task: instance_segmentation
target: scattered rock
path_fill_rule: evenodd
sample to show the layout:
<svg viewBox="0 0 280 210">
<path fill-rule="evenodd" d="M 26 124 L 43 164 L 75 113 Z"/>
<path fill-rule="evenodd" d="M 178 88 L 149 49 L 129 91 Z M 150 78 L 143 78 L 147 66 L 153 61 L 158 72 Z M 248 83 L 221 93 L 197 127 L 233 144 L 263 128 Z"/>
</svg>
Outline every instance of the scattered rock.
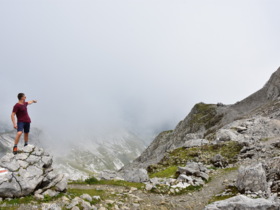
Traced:
<svg viewBox="0 0 280 210">
<path fill-rule="evenodd" d="M 223 168 L 227 166 L 228 164 L 228 162 L 222 155 L 218 154 L 216 155 L 211 159 L 211 163 L 216 167 L 220 167 Z"/>
<path fill-rule="evenodd" d="M 84 200 L 88 200 L 86 201 L 92 202 L 92 197 L 88 194 L 84 194 L 79 197 L 83 199 Z"/>
<path fill-rule="evenodd" d="M 46 203 L 42 204 L 42 210 L 61 210 L 61 207 L 57 204 L 56 203 L 46 204 L 44 204 Z"/>
<path fill-rule="evenodd" d="M 207 168 L 201 163 L 192 162 L 188 162 L 185 167 L 178 167 L 178 171 L 181 175 L 185 175 L 192 176 L 193 180 L 196 180 L 196 178 L 194 177 L 198 177 L 202 178 L 207 181 L 209 179 L 208 172 Z M 186 178 L 187 181 L 188 179 L 190 179 L 185 176 L 179 176 L 179 179 Z"/>
<path fill-rule="evenodd" d="M 153 184 L 147 183 L 145 189 L 148 191 L 153 190 L 151 189 L 155 186 Z"/>
</svg>

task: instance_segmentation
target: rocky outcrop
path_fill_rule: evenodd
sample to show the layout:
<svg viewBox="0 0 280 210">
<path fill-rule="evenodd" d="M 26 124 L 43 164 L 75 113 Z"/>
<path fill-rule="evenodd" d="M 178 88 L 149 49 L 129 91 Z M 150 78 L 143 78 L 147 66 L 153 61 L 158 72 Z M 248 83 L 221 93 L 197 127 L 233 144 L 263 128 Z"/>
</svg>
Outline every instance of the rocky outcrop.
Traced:
<svg viewBox="0 0 280 210">
<path fill-rule="evenodd" d="M 267 161 L 265 166 L 266 170 L 266 174 L 268 183 L 270 183 L 271 186 L 270 187 L 272 193 L 279 193 L 280 191 L 280 157 L 277 157 Z"/>
<path fill-rule="evenodd" d="M 214 127 L 218 127 L 220 121 L 227 108 L 219 106 L 212 104 L 208 104 L 200 103 L 195 105 L 188 116 L 184 120 L 179 123 L 173 131 L 167 131 L 160 133 L 145 151 L 136 159 L 130 164 L 124 166 L 121 170 L 132 168 L 146 168 L 150 165 L 158 163 L 164 156 L 168 152 L 180 147 L 191 147 L 204 145 L 210 143 L 205 139 L 203 139 L 204 135 L 208 129 L 214 129 Z"/>
<path fill-rule="evenodd" d="M 191 185 L 202 185 L 204 184 L 203 180 L 206 181 L 209 179 L 208 172 L 207 168 L 201 163 L 192 162 L 188 162 L 185 167 L 178 167 L 178 172 L 180 173 L 180 177 L 179 175 L 178 179 L 190 182 Z"/>
<path fill-rule="evenodd" d="M 236 185 L 240 193 L 246 193 L 247 191 L 252 192 L 259 192 L 259 191 L 268 193 L 269 194 L 270 192 L 267 181 L 266 174 L 265 170 L 261 162 L 258 164 L 245 167 L 243 166 L 240 167 Z"/>
<path fill-rule="evenodd" d="M 268 209 L 273 210 L 279 210 L 280 208 L 280 203 L 278 199 L 274 197 L 269 198 L 271 199 L 266 199 L 262 198 L 256 199 L 249 198 L 243 195 L 238 195 L 240 196 L 233 197 L 229 199 L 221 201 L 216 202 L 207 206 L 206 206 L 204 210 L 238 210 L 266 210 Z"/>
<path fill-rule="evenodd" d="M 0 159 L 0 166 L 6 169 L 9 172 L 0 176 L 0 197 L 7 198 L 26 196 L 26 195 L 35 194 L 39 197 L 47 194 L 53 196 L 60 192 L 66 191 L 67 185 L 67 181 L 63 174 L 58 174 L 53 171 L 52 166 L 53 161 L 51 156 L 46 152 L 42 149 L 31 145 L 25 147 L 16 155 L 9 153 Z"/>
<path fill-rule="evenodd" d="M 132 182 L 136 182 L 140 183 L 145 182 L 149 180 L 149 177 L 146 169 L 141 169 L 143 168 L 138 169 L 134 168 L 135 169 L 126 170 L 122 171 L 121 176 L 125 181 Z"/>
<path fill-rule="evenodd" d="M 232 106 L 232 109 L 236 110 L 240 113 L 245 114 L 250 112 L 272 101 L 277 100 L 280 95 L 280 68 L 278 68 L 278 70 L 272 74 L 271 78 L 269 80 L 262 89 L 261 89 L 243 100 L 237 103 Z"/>
<path fill-rule="evenodd" d="M 209 179 L 209 174 L 208 176 L 209 171 L 202 163 L 190 162 L 188 162 L 185 167 L 178 167 L 177 173 L 178 177 L 177 179 L 173 178 L 153 178 L 146 182 L 146 190 L 155 192 L 162 193 L 176 194 L 181 192 L 191 186 L 195 186 L 200 187 L 204 185 Z"/>
<path fill-rule="evenodd" d="M 224 126 L 216 132 L 216 136 L 215 140 L 218 142 L 231 141 L 237 141 L 241 143 L 255 144 L 256 142 L 269 138 L 278 137 L 280 134 L 280 120 L 268 118 L 268 117 L 257 116 L 255 117 L 239 120 L 237 120 Z"/>
<path fill-rule="evenodd" d="M 228 162 L 222 155 L 218 154 L 216 155 L 211 159 L 211 163 L 216 167 L 220 167 L 223 168 L 227 166 L 228 164 Z"/>
</svg>

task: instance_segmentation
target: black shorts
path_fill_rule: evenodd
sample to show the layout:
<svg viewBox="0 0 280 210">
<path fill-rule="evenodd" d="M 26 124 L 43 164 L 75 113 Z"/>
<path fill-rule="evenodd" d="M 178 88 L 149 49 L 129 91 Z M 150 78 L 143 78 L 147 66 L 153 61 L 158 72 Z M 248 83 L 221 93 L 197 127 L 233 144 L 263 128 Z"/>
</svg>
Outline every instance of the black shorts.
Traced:
<svg viewBox="0 0 280 210">
<path fill-rule="evenodd" d="M 29 133 L 30 129 L 30 123 L 24 122 L 18 122 L 17 125 L 17 131 L 20 132 Z"/>
</svg>

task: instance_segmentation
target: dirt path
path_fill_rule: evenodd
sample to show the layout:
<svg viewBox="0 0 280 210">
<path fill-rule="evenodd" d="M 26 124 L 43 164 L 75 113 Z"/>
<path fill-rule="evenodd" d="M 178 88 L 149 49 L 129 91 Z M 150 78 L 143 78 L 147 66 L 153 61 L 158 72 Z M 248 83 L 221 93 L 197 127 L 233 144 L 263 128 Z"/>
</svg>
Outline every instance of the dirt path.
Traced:
<svg viewBox="0 0 280 210">
<path fill-rule="evenodd" d="M 200 191 L 196 191 L 190 194 L 178 195 L 177 196 L 163 195 L 151 193 L 146 193 L 140 190 L 135 191 L 128 193 L 138 197 L 143 200 L 138 207 L 133 208 L 135 209 L 145 209 L 157 210 L 162 209 L 160 210 L 171 209 L 178 210 L 182 209 L 199 210 L 203 209 L 207 205 L 209 200 L 215 195 L 219 193 L 225 189 L 224 185 L 222 184 L 224 180 L 231 180 L 236 179 L 238 173 L 235 169 L 235 171 L 226 172 L 222 172 L 215 175 L 209 183 L 203 187 Z M 69 185 L 69 188 L 82 189 L 96 189 L 103 190 L 111 192 L 124 192 L 128 188 L 118 186 L 102 185 Z"/>
</svg>

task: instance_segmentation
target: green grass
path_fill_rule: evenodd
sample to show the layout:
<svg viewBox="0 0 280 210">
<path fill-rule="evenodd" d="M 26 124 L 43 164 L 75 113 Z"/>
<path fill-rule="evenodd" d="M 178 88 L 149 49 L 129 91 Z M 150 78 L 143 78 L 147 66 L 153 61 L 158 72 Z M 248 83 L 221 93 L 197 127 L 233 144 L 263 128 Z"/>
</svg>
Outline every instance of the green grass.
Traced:
<svg viewBox="0 0 280 210">
<path fill-rule="evenodd" d="M 168 131 L 163 131 L 162 134 L 168 134 L 173 132 L 173 130 L 166 130 Z"/>
<path fill-rule="evenodd" d="M 43 200 L 35 200 L 33 196 L 32 195 L 23 197 L 24 198 L 15 198 L 8 201 L 9 200 L 5 200 L 1 202 L 0 201 L 0 205 L 4 204 L 4 203 L 8 206 L 4 207 L 1 206 L 0 210 L 1 209 L 10 209 L 8 210 L 18 209 L 19 205 L 22 204 L 31 204 L 29 203 L 34 202 L 38 204 L 51 202 L 56 200 L 65 195 L 65 193 L 61 193 L 55 197 L 45 196 Z"/>
<path fill-rule="evenodd" d="M 269 138 L 263 138 L 261 139 L 260 140 L 260 141 L 265 142 L 269 141 L 271 139 Z"/>
<path fill-rule="evenodd" d="M 233 167 L 231 168 L 226 168 L 222 169 L 223 171 L 227 173 L 228 172 L 234 171 L 238 170 L 238 167 Z"/>
<path fill-rule="evenodd" d="M 188 161 L 192 161 L 201 162 L 205 164 L 211 164 L 211 158 L 217 154 L 221 154 L 229 163 L 235 163 L 237 160 L 237 156 L 242 148 L 242 146 L 238 142 L 231 141 L 220 144 L 214 145 L 206 145 L 199 147 L 189 148 L 187 149 L 182 147 L 174 150 L 164 156 L 162 160 L 156 165 L 150 165 L 147 169 L 151 178 L 156 177 L 170 177 L 176 175 L 176 167 L 185 165 Z"/>
<path fill-rule="evenodd" d="M 88 189 L 80 189 L 70 188 L 72 189 L 68 189 L 67 195 L 68 194 L 72 196 L 80 196 L 84 194 L 88 194 L 92 196 L 100 196 L 101 198 L 105 196 L 106 196 L 106 192 L 104 190 Z"/>
<path fill-rule="evenodd" d="M 217 109 L 216 111 L 217 106 L 212 104 L 199 103 L 195 105 L 193 109 L 193 113 L 189 122 L 190 130 L 191 133 L 197 132 L 201 127 L 202 126 L 203 126 L 207 129 L 211 128 L 211 127 L 215 126 L 220 122 L 223 117 L 223 115 L 217 113 Z"/>
<path fill-rule="evenodd" d="M 172 177 L 175 175 L 178 168 L 177 166 L 171 166 L 162 171 L 160 171 L 150 175 L 150 178 L 159 177 L 159 178 Z"/>
<path fill-rule="evenodd" d="M 225 200 L 235 196 L 239 193 L 237 188 L 235 187 L 228 187 L 225 189 L 228 193 L 229 191 L 229 195 L 221 196 L 214 196 L 208 201 L 208 205 L 209 204 L 219 201 Z M 220 195 L 222 193 L 221 191 Z"/>
</svg>

